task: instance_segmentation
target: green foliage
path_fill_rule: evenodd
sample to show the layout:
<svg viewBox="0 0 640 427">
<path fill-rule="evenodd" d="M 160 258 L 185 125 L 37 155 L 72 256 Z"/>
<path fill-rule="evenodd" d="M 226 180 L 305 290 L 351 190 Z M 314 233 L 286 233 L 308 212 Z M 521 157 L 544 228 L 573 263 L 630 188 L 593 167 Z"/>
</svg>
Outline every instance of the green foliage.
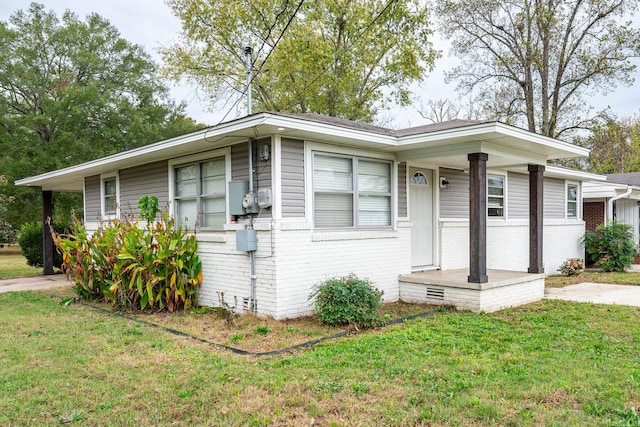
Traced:
<svg viewBox="0 0 640 427">
<path fill-rule="evenodd" d="M 3 217 L 7 210 L 8 205 L 15 199 L 11 196 L 5 195 L 3 189 L 7 184 L 6 178 L 2 175 L 0 175 L 0 190 L 3 190 L 0 194 L 0 243 L 15 243 L 17 236 L 17 232 L 12 225 L 7 222 Z"/>
<path fill-rule="evenodd" d="M 605 123 L 594 128 L 590 136 L 577 139 L 578 144 L 590 149 L 590 153 L 588 161 L 590 171 L 600 174 L 610 174 L 640 171 L 640 115 L 630 118 L 619 119 L 609 118 Z"/>
<path fill-rule="evenodd" d="M 557 269 L 565 276 L 572 276 L 581 274 L 584 270 L 584 260 L 577 258 L 569 258 L 561 264 L 561 266 Z"/>
<path fill-rule="evenodd" d="M 4 219 L 15 226 L 38 219 L 41 214 L 40 195 L 38 189 L 13 186 L 13 181 L 86 161 L 194 130 L 198 126 L 183 114 L 184 106 L 173 104 L 168 98 L 168 88 L 157 78 L 157 66 L 143 48 L 122 38 L 118 30 L 105 19 L 96 14 L 90 14 L 84 20 L 68 10 L 59 17 L 40 3 L 31 3 L 27 9 L 15 11 L 6 22 L 0 22 L 0 85 L 0 158 L 0 170 L 8 179 L 7 193 L 16 199 Z M 83 201 L 76 196 L 56 195 L 56 211 L 67 219 L 71 209 L 79 210 Z"/>
<path fill-rule="evenodd" d="M 596 92 L 603 94 L 621 84 L 628 86 L 633 85 L 634 58 L 639 55 L 640 31 L 632 19 L 637 12 L 637 0 L 591 0 L 575 1 L 561 0 L 505 2 L 501 0 L 443 0 L 433 3 L 443 35 L 451 41 L 453 54 L 461 60 L 461 65 L 449 71 L 447 79 L 457 81 L 460 93 L 474 96 L 473 105 L 485 110 L 487 116 L 521 125 L 529 130 L 551 137 L 559 137 L 565 133 L 589 127 L 598 116 L 584 99 Z"/>
<path fill-rule="evenodd" d="M 74 279 L 77 293 L 84 298 L 107 298 L 117 309 L 132 310 L 150 308 L 167 309 L 172 312 L 181 309 L 189 309 L 197 305 L 196 292 L 202 281 L 201 263 L 197 253 L 197 242 L 194 235 L 190 235 L 165 212 L 161 221 L 147 223 L 146 229 L 140 228 L 138 220 L 114 220 L 100 226 L 90 237 L 80 223 L 76 223 L 71 233 L 67 235 L 58 235 L 54 241 L 63 254 L 63 270 Z"/>
<path fill-rule="evenodd" d="M 373 287 L 368 280 L 359 278 L 353 275 L 331 278 L 319 284 L 310 296 L 314 301 L 314 310 L 321 322 L 330 326 L 354 324 L 358 327 L 366 328 L 374 326 L 378 320 L 378 308 L 382 299 L 383 292 Z"/>
<path fill-rule="evenodd" d="M 158 198 L 154 196 L 142 196 L 138 201 L 138 206 L 140 213 L 141 218 L 148 223 L 150 223 L 156 220 L 156 217 L 160 210 L 158 206 Z"/>
<path fill-rule="evenodd" d="M 28 265 L 35 267 L 43 267 L 43 227 L 42 222 L 29 222 L 31 223 L 26 223 L 21 227 L 18 242 L 21 248 L 23 254 L 27 260 Z M 53 263 L 55 267 L 60 267 L 62 263 L 62 256 L 58 253 L 54 251 L 54 259 Z M 63 225 L 55 224 L 54 223 L 53 228 L 56 233 L 64 233 L 67 227 Z"/>
<path fill-rule="evenodd" d="M 627 224 L 617 223 L 613 223 L 609 225 L 600 224 L 596 229 L 596 232 L 587 232 L 583 240 L 586 251 L 596 259 L 600 268 L 605 272 L 618 271 L 623 271 L 631 266 L 631 264 L 636 254 L 636 246 L 631 226 Z"/>
<path fill-rule="evenodd" d="M 160 51 L 166 64 L 166 73 L 176 79 L 187 77 L 196 83 L 214 99 L 236 95 L 246 90 L 245 63 L 242 46 L 254 46 L 252 65 L 256 71 L 253 77 L 255 111 L 280 111 L 300 113 L 318 113 L 354 120 L 372 121 L 378 111 L 394 101 L 402 105 L 409 104 L 409 84 L 422 80 L 424 73 L 430 70 L 439 54 L 433 50 L 429 41 L 431 34 L 428 10 L 424 2 L 413 0 L 351 0 L 292 2 L 277 0 L 256 0 L 249 7 L 245 2 L 234 0 L 207 1 L 203 0 L 170 0 L 166 2 L 182 22 L 182 36 L 176 44 Z"/>
</svg>

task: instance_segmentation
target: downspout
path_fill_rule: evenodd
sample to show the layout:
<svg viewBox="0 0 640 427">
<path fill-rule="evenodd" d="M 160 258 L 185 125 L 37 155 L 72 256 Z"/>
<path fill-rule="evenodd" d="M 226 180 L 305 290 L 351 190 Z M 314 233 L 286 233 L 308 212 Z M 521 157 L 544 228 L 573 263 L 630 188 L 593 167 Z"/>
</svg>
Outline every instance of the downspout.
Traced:
<svg viewBox="0 0 640 427">
<path fill-rule="evenodd" d="M 632 189 L 631 186 L 627 186 L 627 190 L 623 193 L 619 195 L 615 196 L 608 200 L 607 205 L 607 223 L 609 224 L 613 223 L 613 210 L 614 202 L 617 200 L 624 198 L 628 196 L 632 193 Z"/>
</svg>

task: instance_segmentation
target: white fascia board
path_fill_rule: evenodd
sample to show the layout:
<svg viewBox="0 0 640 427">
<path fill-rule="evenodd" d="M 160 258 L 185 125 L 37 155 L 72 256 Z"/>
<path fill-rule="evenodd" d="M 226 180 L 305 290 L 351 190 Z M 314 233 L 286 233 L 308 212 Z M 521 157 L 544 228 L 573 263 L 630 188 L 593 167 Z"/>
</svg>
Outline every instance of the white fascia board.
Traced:
<svg viewBox="0 0 640 427">
<path fill-rule="evenodd" d="M 534 133 L 498 122 L 489 122 L 457 128 L 449 129 L 423 134 L 410 135 L 398 138 L 398 146 L 404 146 L 419 143 L 438 141 L 454 138 L 474 137 L 478 137 L 482 135 L 493 134 L 515 138 L 531 142 L 556 150 L 563 151 L 575 157 L 585 157 L 589 155 L 588 149 Z"/>
<path fill-rule="evenodd" d="M 552 175 L 556 177 L 559 177 L 577 180 L 580 181 L 605 181 L 607 176 L 587 172 L 578 170 L 565 168 L 547 164 L 545 168 L 545 175 Z"/>
<path fill-rule="evenodd" d="M 590 151 L 589 149 L 572 144 L 552 138 L 534 133 L 512 126 L 502 123 L 496 122 L 495 125 L 499 133 L 510 136 L 531 141 L 551 148 L 569 152 L 576 155 L 576 157 L 587 157 Z"/>
<path fill-rule="evenodd" d="M 126 151 L 80 164 L 31 177 L 21 179 L 15 181 L 15 185 L 37 185 L 41 181 L 59 177 L 69 174 L 109 165 L 110 164 L 146 156 L 152 153 L 191 143 L 199 141 L 205 141 L 237 131 L 259 125 L 265 120 L 260 116 L 252 116 L 250 117 L 230 122 L 223 123 L 212 128 L 210 127 L 184 135 L 179 136 Z"/>
</svg>

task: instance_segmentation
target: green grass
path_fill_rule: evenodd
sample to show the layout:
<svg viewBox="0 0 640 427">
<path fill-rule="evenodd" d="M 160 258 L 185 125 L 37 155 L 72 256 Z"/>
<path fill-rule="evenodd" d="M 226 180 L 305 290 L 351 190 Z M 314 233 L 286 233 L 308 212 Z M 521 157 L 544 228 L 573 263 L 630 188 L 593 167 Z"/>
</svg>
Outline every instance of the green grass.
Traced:
<svg viewBox="0 0 640 427">
<path fill-rule="evenodd" d="M 324 343 L 304 352 L 260 359 L 237 355 L 78 305 L 63 306 L 45 293 L 0 293 L 0 425 L 58 425 L 64 422 L 79 425 L 295 425 L 449 425 L 454 426 L 637 425 L 640 421 L 634 408 L 640 407 L 640 308 L 585 304 L 548 300 L 495 314 L 447 313 Z"/>
<path fill-rule="evenodd" d="M 25 257 L 21 253 L 19 246 L 15 245 L 8 247 L 0 248 L 0 279 L 42 275 L 42 268 L 36 268 L 28 265 Z"/>
</svg>

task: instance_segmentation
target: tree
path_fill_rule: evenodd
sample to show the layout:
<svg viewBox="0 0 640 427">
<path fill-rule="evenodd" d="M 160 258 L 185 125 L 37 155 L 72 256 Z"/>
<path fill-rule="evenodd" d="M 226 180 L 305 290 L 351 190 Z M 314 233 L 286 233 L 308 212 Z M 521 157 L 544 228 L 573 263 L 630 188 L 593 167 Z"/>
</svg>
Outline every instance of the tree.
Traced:
<svg viewBox="0 0 640 427">
<path fill-rule="evenodd" d="M 473 90 L 481 101 L 492 109 L 499 118 L 524 123 L 529 130 L 553 137 L 558 137 L 572 130 L 589 127 L 597 116 L 584 100 L 587 95 L 598 92 L 604 94 L 618 84 L 630 85 L 633 80 L 630 73 L 637 67 L 629 60 L 640 55 L 640 31 L 629 22 L 621 22 L 635 13 L 638 6 L 637 0 L 442 0 L 436 6 L 443 33 L 451 40 L 453 52 L 463 63 L 448 74 L 449 80 L 458 80 L 458 90 L 467 93 Z"/>
<path fill-rule="evenodd" d="M 588 160 L 589 170 L 594 173 L 605 174 L 632 172 L 640 171 L 640 116 L 628 118 L 616 119 L 610 116 L 604 124 L 597 126 L 589 136 L 577 139 L 578 144 L 590 149 L 590 155 Z"/>
<path fill-rule="evenodd" d="M 9 223 L 5 221 L 4 216 L 7 210 L 9 204 L 14 201 L 13 197 L 0 193 L 0 243 L 13 243 L 17 237 L 17 233 L 15 229 Z M 2 175 L 0 175 L 0 190 L 7 186 L 7 179 Z"/>
<path fill-rule="evenodd" d="M 182 113 L 184 106 L 175 106 L 167 97 L 168 89 L 157 79 L 157 67 L 142 47 L 130 43 L 121 37 L 117 29 L 99 15 L 92 14 L 81 20 L 68 9 L 60 18 L 40 4 L 32 3 L 27 11 L 19 10 L 13 13 L 7 22 L 0 22 L 0 146 L 0 169 L 10 182 L 7 191 L 17 197 L 6 219 L 15 225 L 40 218 L 39 192 L 28 188 L 17 188 L 11 184 L 14 180 L 86 161 L 196 129 L 196 124 Z M 56 194 L 56 205 L 58 213 L 79 206 L 78 197 Z"/>
<path fill-rule="evenodd" d="M 214 102 L 234 98 L 238 104 L 246 89 L 244 46 L 254 46 L 254 55 L 252 59 L 255 111 L 280 111 L 306 113 L 318 113 L 355 120 L 372 121 L 378 111 L 394 101 L 404 106 L 409 104 L 409 84 L 422 78 L 424 72 L 431 69 L 438 54 L 431 47 L 428 13 L 423 1 L 415 0 L 340 0 L 326 1 L 256 0 L 168 0 L 168 4 L 183 22 L 182 39 L 162 51 L 167 75 L 177 79 L 185 77 L 198 84 Z"/>
</svg>

